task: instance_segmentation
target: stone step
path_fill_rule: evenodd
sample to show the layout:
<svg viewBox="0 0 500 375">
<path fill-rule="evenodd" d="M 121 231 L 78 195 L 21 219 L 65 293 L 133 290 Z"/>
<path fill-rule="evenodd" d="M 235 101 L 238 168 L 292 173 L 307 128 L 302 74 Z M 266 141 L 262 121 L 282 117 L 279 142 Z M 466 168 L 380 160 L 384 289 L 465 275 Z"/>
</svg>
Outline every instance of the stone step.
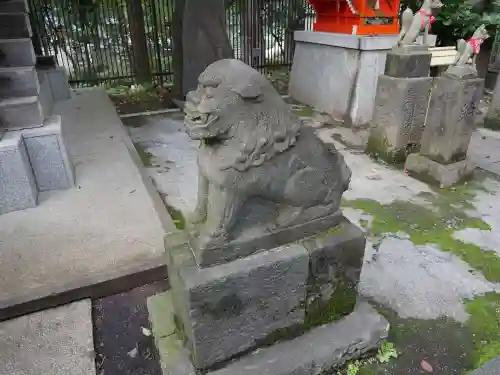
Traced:
<svg viewBox="0 0 500 375">
<path fill-rule="evenodd" d="M 32 97 L 5 99 L 0 101 L 0 128 L 8 130 L 12 130 L 37 127 L 42 125 L 45 117 L 42 107 L 37 96 L 30 96 Z"/>
<path fill-rule="evenodd" d="M 26 147 L 21 134 L 17 132 L 6 132 L 0 141 L 0 215 L 8 212 L 36 207 L 38 194 Z"/>
<path fill-rule="evenodd" d="M 26 13 L 0 13 L 0 39 L 25 38 L 29 38 L 32 36 L 32 32 L 28 14 Z"/>
<path fill-rule="evenodd" d="M 0 13 L 25 13 L 29 12 L 28 4 L 26 0 L 3 0 L 5 1 L 0 1 Z"/>
<path fill-rule="evenodd" d="M 36 61 L 35 53 L 32 44 L 31 39 L 27 38 L 21 38 L 19 39 L 6 39 L 0 40 L 0 67 L 29 66 L 34 66 Z"/>
<path fill-rule="evenodd" d="M 36 71 L 33 67 L 10 67 L 8 68 L 0 68 L 0 100 L 17 97 L 38 96 L 40 88 Z"/>
</svg>

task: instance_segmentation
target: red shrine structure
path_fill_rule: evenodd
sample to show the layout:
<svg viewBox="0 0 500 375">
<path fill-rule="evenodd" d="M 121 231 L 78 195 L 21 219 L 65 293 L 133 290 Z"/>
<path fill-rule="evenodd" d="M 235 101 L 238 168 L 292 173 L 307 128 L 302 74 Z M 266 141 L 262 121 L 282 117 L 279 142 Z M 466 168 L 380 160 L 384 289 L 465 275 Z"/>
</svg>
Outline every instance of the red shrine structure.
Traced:
<svg viewBox="0 0 500 375">
<path fill-rule="evenodd" d="M 359 35 L 376 35 L 399 34 L 399 14 L 400 0 L 308 0 L 311 5 L 316 11 L 316 21 L 314 25 L 314 31 L 348 34 Z"/>
</svg>

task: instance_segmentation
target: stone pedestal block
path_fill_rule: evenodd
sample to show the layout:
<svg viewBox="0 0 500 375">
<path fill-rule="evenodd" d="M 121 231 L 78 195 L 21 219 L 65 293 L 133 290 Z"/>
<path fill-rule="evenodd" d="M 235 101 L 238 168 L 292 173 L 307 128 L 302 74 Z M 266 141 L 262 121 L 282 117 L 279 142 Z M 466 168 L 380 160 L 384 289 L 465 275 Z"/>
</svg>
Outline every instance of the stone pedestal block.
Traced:
<svg viewBox="0 0 500 375">
<path fill-rule="evenodd" d="M 396 44 L 397 36 L 362 36 L 306 31 L 295 31 L 295 38 L 296 45 L 290 81 L 290 94 L 293 99 L 313 107 L 332 116 L 337 119 L 350 118 L 353 125 L 359 126 L 368 124 L 372 119 L 378 76 L 384 72 L 387 52 Z"/>
<path fill-rule="evenodd" d="M 203 369 L 271 339 L 274 334 L 303 323 L 305 315 L 305 301 L 308 272 L 308 258 L 307 251 L 303 246 L 295 245 L 285 246 L 211 268 L 199 269 L 194 262 L 188 244 L 175 248 L 170 248 L 169 276 L 174 272 L 176 280 L 172 281 L 178 317 L 178 324 L 182 326 L 182 331 L 196 367 Z"/>
<path fill-rule="evenodd" d="M 39 94 L 39 85 L 37 76 L 34 67 L 10 67 L 8 68 L 0 68 L 0 100 L 10 98 L 35 96 Z"/>
<path fill-rule="evenodd" d="M 37 187 L 39 191 L 44 191 L 66 189 L 70 188 L 74 186 L 74 177 L 73 168 L 68 155 L 65 145 L 62 132 L 62 120 L 61 116 L 56 115 L 48 118 L 45 122 L 43 127 L 24 130 L 22 132 L 33 171 Z"/>
<path fill-rule="evenodd" d="M 422 136 L 420 153 L 439 163 L 447 164 L 460 161 L 465 159 L 471 137 L 475 127 L 475 121 L 478 104 L 483 94 L 484 80 L 476 77 L 463 79 L 445 74 L 444 76 L 435 78 L 433 85 L 425 129 Z"/>
<path fill-rule="evenodd" d="M 429 98 L 433 78 L 428 77 L 414 78 L 396 78 L 383 75 L 379 77 L 375 104 L 374 117 L 371 124 L 370 135 L 366 148 L 366 152 L 391 164 L 398 164 L 403 162 L 410 151 L 418 150 L 424 129 Z"/>
<path fill-rule="evenodd" d="M 0 4 L 0 13 L 26 13 L 29 11 L 28 8 L 27 0 L 3 0 Z"/>
<path fill-rule="evenodd" d="M 0 215 L 12 211 L 30 208 L 36 206 L 38 193 L 37 192 L 35 181 L 24 142 L 20 133 L 14 132 L 6 132 L 0 140 Z"/>
<path fill-rule="evenodd" d="M 190 235 L 189 242 L 195 256 L 196 263 L 201 267 L 207 267 L 232 261 L 252 254 L 259 251 L 271 249 L 275 247 L 287 244 L 329 229 L 338 224 L 343 218 L 342 214 L 340 210 L 334 214 L 312 220 L 306 223 L 284 228 L 275 228 L 275 223 L 258 225 L 249 230 L 245 231 L 239 236 L 226 244 L 215 246 L 209 249 L 200 249 L 199 244 L 199 237 Z M 245 212 L 241 215 L 246 218 L 251 218 L 251 215 L 255 215 L 264 216 L 266 213 L 264 209 L 260 210 L 256 209 L 257 203 L 252 207 L 254 212 Z"/>
<path fill-rule="evenodd" d="M 178 325 L 191 352 L 195 366 L 199 368 L 207 368 L 252 348 L 271 345 L 278 340 L 293 338 L 319 325 L 330 323 L 352 312 L 356 303 L 357 289 L 364 255 L 365 241 L 362 231 L 344 219 L 341 223 L 329 231 L 302 241 L 278 247 L 221 265 L 200 269 L 195 262 L 184 235 L 178 234 L 167 236 L 165 240 L 168 256 L 169 276 L 177 314 Z"/>
<path fill-rule="evenodd" d="M 385 67 L 385 75 L 387 76 L 399 78 L 409 78 L 428 77 L 430 72 L 431 53 L 429 51 L 427 47 L 421 46 L 404 46 L 400 47 L 396 47 L 388 52 Z"/>
<path fill-rule="evenodd" d="M 8 39 L 0 40 L 0 67 L 16 67 L 33 66 L 35 63 L 35 55 L 31 40 L 32 39 L 27 38 L 23 39 Z"/>
<path fill-rule="evenodd" d="M 442 188 L 446 188 L 468 179 L 472 176 L 475 169 L 475 164 L 467 160 L 460 161 L 444 165 L 432 160 L 426 156 L 416 153 L 408 156 L 405 163 L 405 170 L 408 171 L 409 175 L 425 182 L 438 185 Z"/>
<path fill-rule="evenodd" d="M 378 348 L 383 340 L 387 338 L 389 327 L 387 320 L 380 315 L 366 302 L 360 302 L 352 313 L 339 321 L 315 328 L 303 335 L 294 339 L 281 341 L 272 346 L 257 350 L 232 361 L 214 371 L 200 372 L 209 375 L 305 375 L 330 373 L 350 360 L 358 358 L 367 351 Z M 196 375 L 200 374 L 191 363 L 189 351 L 184 347 L 175 327 L 176 315 L 171 307 L 173 298 L 171 291 L 150 297 L 147 302 L 149 315 L 156 345 L 159 351 L 161 367 L 164 375 Z"/>
<path fill-rule="evenodd" d="M 0 39 L 8 39 L 27 38 L 31 38 L 32 34 L 31 25 L 30 27 L 29 17 L 27 13 L 0 13 Z"/>
<path fill-rule="evenodd" d="M 42 106 L 37 96 L 33 96 L 31 97 L 15 98 L 5 99 L 0 101 L 0 128 L 7 130 L 14 130 L 42 126 L 45 116 Z"/>
</svg>

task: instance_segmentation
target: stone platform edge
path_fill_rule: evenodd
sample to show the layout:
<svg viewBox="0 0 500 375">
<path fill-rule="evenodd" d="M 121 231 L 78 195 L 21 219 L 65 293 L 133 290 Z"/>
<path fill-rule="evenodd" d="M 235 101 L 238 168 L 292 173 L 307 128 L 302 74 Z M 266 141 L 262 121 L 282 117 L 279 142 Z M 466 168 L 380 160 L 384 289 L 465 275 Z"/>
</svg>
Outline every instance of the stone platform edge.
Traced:
<svg viewBox="0 0 500 375">
<path fill-rule="evenodd" d="M 83 276 L 69 285 L 62 285 L 56 290 L 52 288 L 43 288 L 34 292 L 29 291 L 14 298 L 0 300 L 0 322 L 9 319 L 46 309 L 55 307 L 88 298 L 100 298 L 130 290 L 140 286 L 162 280 L 168 277 L 165 255 L 161 255 L 140 261 L 136 263 L 124 265 L 117 270 L 105 274 L 101 273 Z M 159 218 L 165 234 L 175 232 L 176 228 L 151 178 L 146 172 L 139 156 L 123 124 L 122 125 L 122 139 L 125 144 L 131 158 L 140 173 L 142 180 Z"/>
<path fill-rule="evenodd" d="M 256 350 L 230 362 L 225 367 L 203 374 L 214 375 L 259 375 L 263 374 L 276 375 L 307 375 L 313 373 L 320 373 L 340 367 L 350 360 L 358 358 L 369 350 L 376 349 L 388 335 L 389 327 L 388 321 L 366 302 L 360 300 L 355 309 L 351 314 L 336 322 L 315 328 L 301 336 L 291 340 L 278 342 L 272 346 Z M 163 375 L 200 375 L 191 363 L 190 354 L 177 335 L 176 320 L 173 304 L 171 290 L 151 297 L 147 300 L 148 313 L 156 345 L 160 355 L 160 361 Z"/>
</svg>

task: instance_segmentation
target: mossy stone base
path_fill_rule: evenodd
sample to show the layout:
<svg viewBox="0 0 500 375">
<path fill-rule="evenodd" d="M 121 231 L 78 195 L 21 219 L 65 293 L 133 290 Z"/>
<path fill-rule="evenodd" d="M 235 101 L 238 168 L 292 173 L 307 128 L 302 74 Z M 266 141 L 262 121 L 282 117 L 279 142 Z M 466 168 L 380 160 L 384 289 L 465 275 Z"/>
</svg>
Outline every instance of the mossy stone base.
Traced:
<svg viewBox="0 0 500 375">
<path fill-rule="evenodd" d="M 269 347 L 243 355 L 231 362 L 220 364 L 215 368 L 204 371 L 196 370 L 191 362 L 188 350 L 183 345 L 176 332 L 166 334 L 165 327 L 175 327 L 173 308 L 165 308 L 172 305 L 172 292 L 166 292 L 148 298 L 148 310 L 155 342 L 159 353 L 163 375 L 232 375 L 236 374 L 247 375 L 263 374 L 276 375 L 288 375 L 306 373 L 328 373 L 341 366 L 350 360 L 357 359 L 367 352 L 379 347 L 380 343 L 387 337 L 389 328 L 387 320 L 368 304 L 364 302 L 359 303 L 353 312 L 339 321 L 316 328 L 292 340 L 279 342 Z"/>
<path fill-rule="evenodd" d="M 365 148 L 365 153 L 367 154 L 376 160 L 381 160 L 389 164 L 396 165 L 401 165 L 405 162 L 406 156 L 406 150 L 403 148 L 399 148 L 391 147 L 388 142 L 387 139 L 381 136 L 373 134 L 370 134 L 368 141 Z"/>
<path fill-rule="evenodd" d="M 476 167 L 472 162 L 465 160 L 445 165 L 432 160 L 425 156 L 418 154 L 410 154 L 405 163 L 405 170 L 413 177 L 427 183 L 436 185 L 445 188 L 450 187 L 467 180 L 471 178 Z"/>
<path fill-rule="evenodd" d="M 269 250 L 264 250 L 247 257 L 211 267 L 199 268 L 184 235 L 180 232 L 168 235 L 165 240 L 168 257 L 167 263 L 175 308 L 175 331 L 189 349 L 195 367 L 199 369 L 209 369 L 253 349 L 272 346 L 276 342 L 295 338 L 318 326 L 336 321 L 352 313 L 356 305 L 357 291 L 364 255 L 365 239 L 362 231 L 342 216 L 339 224 L 317 235 Z"/>
<path fill-rule="evenodd" d="M 333 322 L 352 312 L 356 304 L 357 288 L 360 278 L 364 255 L 366 241 L 363 232 L 357 226 L 346 220 L 327 232 L 302 241 L 309 253 L 309 270 L 306 301 L 306 313 L 305 326 L 308 328 Z"/>
</svg>

